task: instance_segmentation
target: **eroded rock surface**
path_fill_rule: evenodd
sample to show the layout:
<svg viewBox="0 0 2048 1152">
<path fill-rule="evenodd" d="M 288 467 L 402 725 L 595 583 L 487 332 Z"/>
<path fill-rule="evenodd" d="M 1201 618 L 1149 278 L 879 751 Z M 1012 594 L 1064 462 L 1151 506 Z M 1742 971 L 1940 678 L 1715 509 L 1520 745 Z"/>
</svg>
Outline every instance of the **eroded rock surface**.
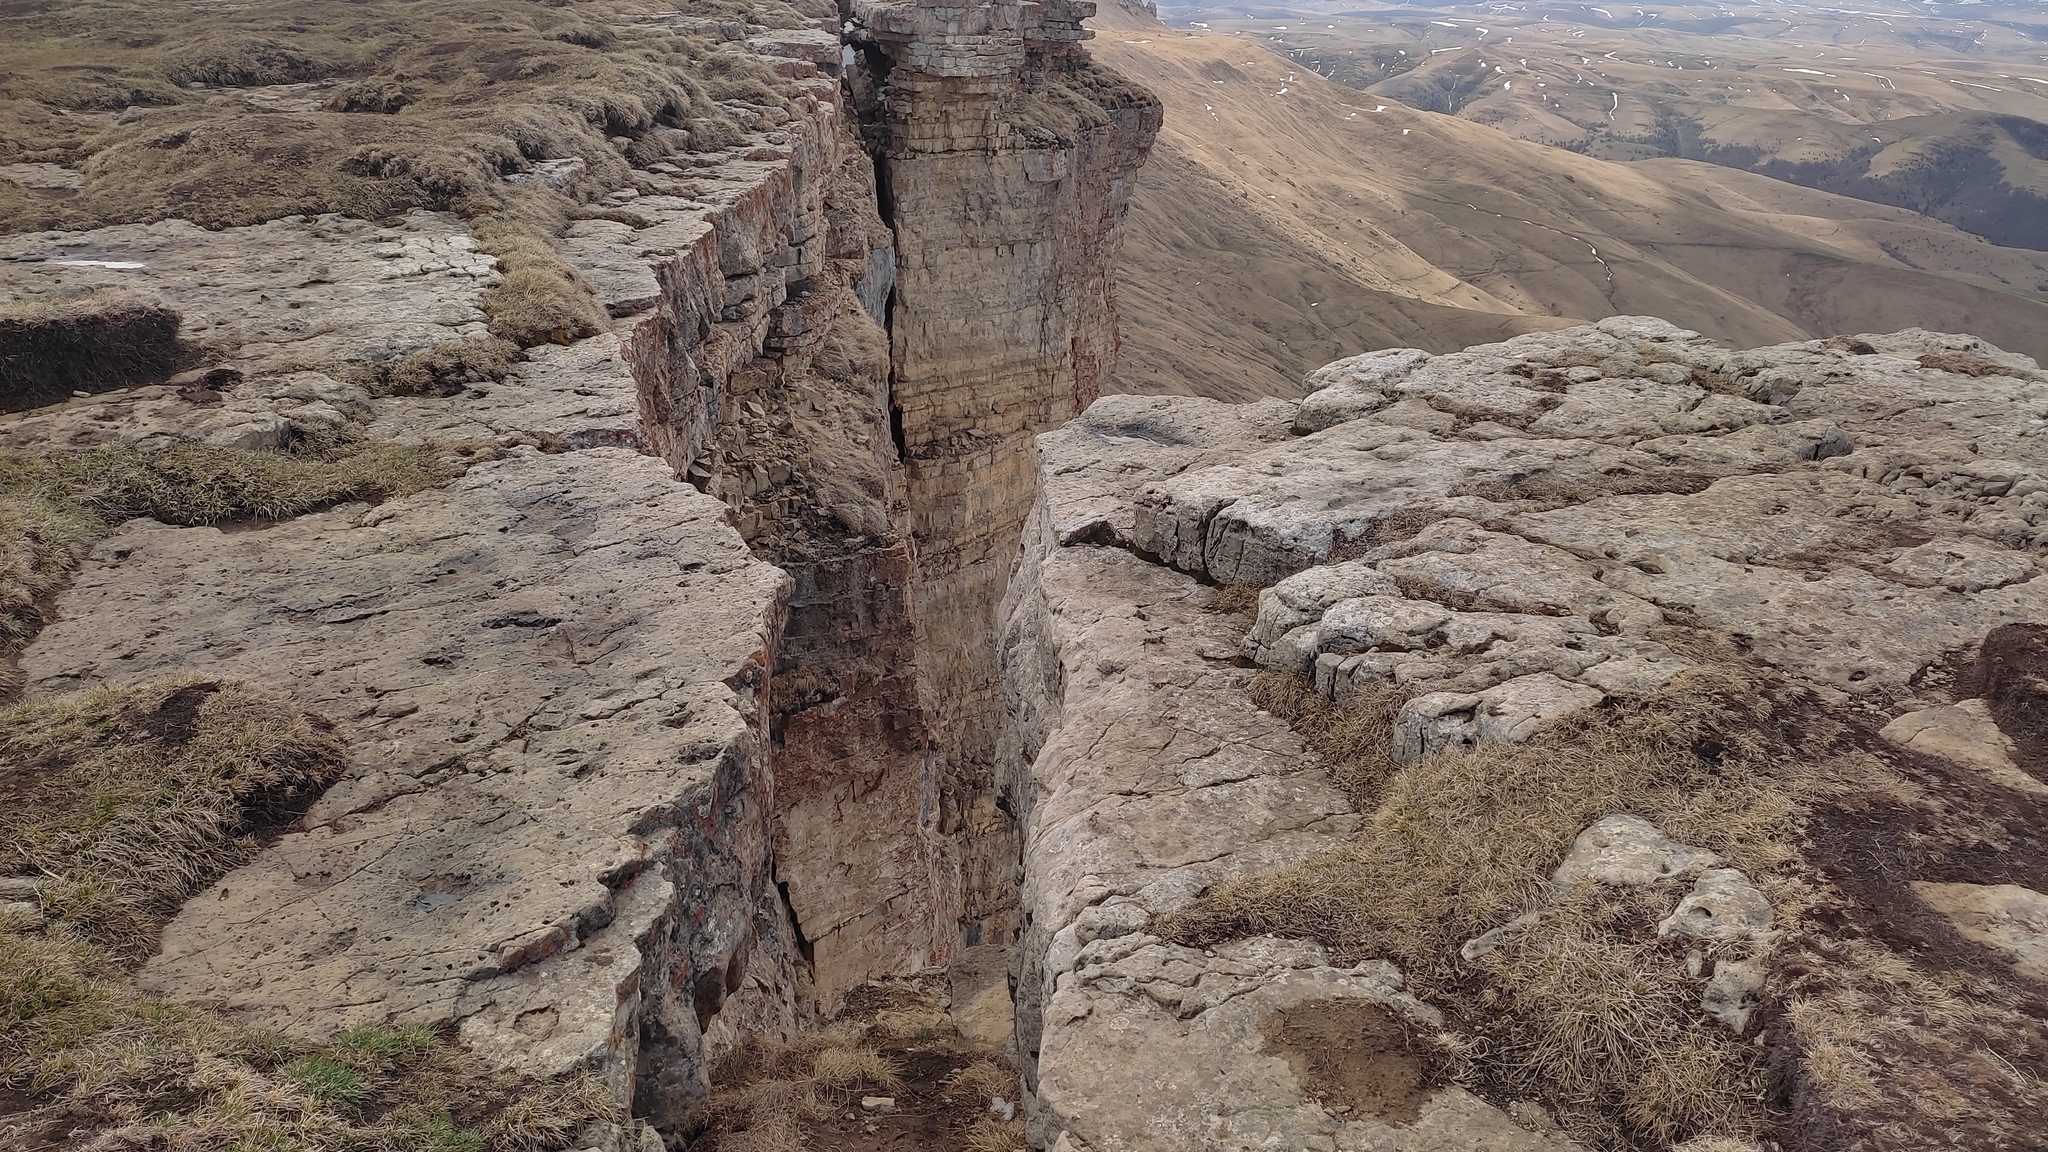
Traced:
<svg viewBox="0 0 2048 1152">
<path fill-rule="evenodd" d="M 668 976 L 713 955 L 741 976 L 787 969 L 793 949 L 786 922 L 744 899 L 769 883 L 768 788 L 762 691 L 778 634 L 788 578 L 749 555 L 716 502 L 674 482 L 659 463 L 615 449 L 546 457 L 530 449 L 476 468 L 449 486 L 370 509 L 354 506 L 236 533 L 135 522 L 98 546 L 24 664 L 35 692 L 200 672 L 281 686 L 344 727 L 353 771 L 318 802 L 301 829 L 193 900 L 165 931 L 162 951 L 142 972 L 145 986 L 309 1039 L 363 1022 L 461 1023 L 465 1038 L 496 1061 L 541 1075 L 595 1067 L 630 1093 L 640 1048 L 693 1044 L 711 1016 Z M 754 1027 L 791 1018 L 787 983 L 761 980 L 735 986 Z"/>
<path fill-rule="evenodd" d="M 1515 741 L 1609 701 L 1645 697 L 1703 659 L 1759 660 L 1828 703 L 1903 712 L 1886 739 L 2022 780 L 1987 706 L 1930 704 L 1912 694 L 1951 657 L 1999 629 L 2048 614 L 2039 561 L 2048 527 L 2048 373 L 1973 339 L 1917 332 L 1735 352 L 1653 320 L 1622 318 L 1438 357 L 1411 351 L 1376 352 L 1311 374 L 1309 400 L 1232 408 L 1198 400 L 1109 396 L 1039 444 L 1041 500 L 1006 607 L 1003 651 L 1009 714 L 1000 767 L 1026 830 L 1018 1016 L 1020 1049 L 1037 1090 L 1033 1137 L 1078 1148 L 1544 1147 L 1554 1140 L 1448 1088 L 1399 1120 L 1333 1112 L 1309 1067 L 1275 1059 L 1261 1040 L 1292 1005 L 1358 1003 L 1412 1013 L 1390 968 L 1334 966 L 1313 946 L 1262 939 L 1192 950 L 1149 935 L 1153 916 L 1185 907 L 1216 884 L 1341 845 L 1359 821 L 1286 725 L 1250 702 L 1254 669 L 1306 675 L 1326 699 L 1390 690 L 1405 696 L 1389 751 L 1402 763 L 1487 741 Z M 1699 1010 L 1738 1034 L 1752 1027 L 1781 913 L 1751 877 L 1635 816 L 1619 812 L 1590 826 L 1558 866 L 1547 900 L 1562 901 L 1587 882 L 1636 887 L 1662 904 L 1640 938 L 1664 941 L 1698 981 Z M 2018 959 L 2032 947 L 2018 897 L 1932 891 L 1978 933 Z M 1256 620 L 1209 612 L 1219 583 L 1259 586 Z M 1469 962 L 1551 912 L 1542 905 L 1466 945 Z"/>
<path fill-rule="evenodd" d="M 1211 611 L 1214 590 L 1121 548 L 1091 546 L 1127 521 L 1117 506 L 1148 483 L 1286 436 L 1292 406 L 1113 396 L 1040 444 L 1042 496 L 1006 609 L 1003 653 L 1010 720 L 1002 753 L 1010 794 L 1025 822 L 1022 956 L 1017 1007 L 1020 1051 L 1035 1085 L 1034 1142 L 1100 1149 L 1399 1148 L 1565 1149 L 1566 1142 L 1531 1131 L 1460 1089 L 1416 1081 L 1405 1106 L 1323 1085 L 1276 1036 L 1284 1013 L 1392 1012 L 1411 1027 L 1435 1028 L 1435 1012 L 1402 993 L 1399 973 L 1387 964 L 1334 965 L 1320 947 L 1296 941 L 1250 940 L 1206 951 L 1169 944 L 1146 932 L 1153 915 L 1186 907 L 1213 885 L 1338 847 L 1361 820 L 1286 723 L 1252 705 L 1248 690 L 1255 671 L 1236 659 L 1243 617 Z"/>
<path fill-rule="evenodd" d="M 0 238 L 0 289 L 27 299 L 53 298 L 88 289 L 123 289 L 153 295 L 181 315 L 181 339 L 220 345 L 245 369 L 340 362 L 389 363 L 447 340 L 487 335 L 481 295 L 498 280 L 495 259 L 479 250 L 465 223 L 453 214 L 415 210 L 391 227 L 340 216 L 290 217 L 258 225 L 211 231 L 182 220 L 115 226 L 86 232 L 25 234 Z"/>
<path fill-rule="evenodd" d="M 2048 485 L 2042 449 L 2048 378 L 2030 363 L 1969 339 L 1916 332 L 1867 337 L 1857 347 L 1817 342 L 1735 353 L 1657 321 L 1623 318 L 1439 357 L 1379 352 L 1312 373 L 1311 434 L 1156 482 L 1139 497 L 1121 540 L 1177 568 L 1221 582 L 1268 586 L 1246 653 L 1268 667 L 1314 671 L 1321 691 L 1336 698 L 1381 682 L 1449 694 L 1413 708 L 1416 750 L 1514 734 L 1607 697 L 1646 694 L 1689 664 L 1666 640 L 1674 627 L 1725 632 L 1766 662 L 1838 694 L 1900 693 L 1943 652 L 1975 642 L 1997 625 L 2041 616 L 2038 547 L 2048 536 Z"/>
</svg>

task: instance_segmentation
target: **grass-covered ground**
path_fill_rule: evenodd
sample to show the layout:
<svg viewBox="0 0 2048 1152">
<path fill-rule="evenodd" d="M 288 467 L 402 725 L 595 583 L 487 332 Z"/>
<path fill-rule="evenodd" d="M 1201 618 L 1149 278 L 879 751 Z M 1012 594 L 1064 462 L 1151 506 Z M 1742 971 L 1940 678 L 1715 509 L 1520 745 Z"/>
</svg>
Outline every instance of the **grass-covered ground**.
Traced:
<svg viewBox="0 0 2048 1152">
<path fill-rule="evenodd" d="M 689 0 L 681 6 L 637 0 L 372 0 L 267 0 L 232 6 L 165 0 L 26 0 L 0 9 L 0 165 L 51 165 L 73 175 L 54 181 L 0 172 L 0 232 L 71 230 L 179 217 L 210 228 L 250 224 L 296 214 L 339 213 L 376 221 L 421 207 L 468 217 L 481 247 L 498 258 L 503 279 L 485 298 L 493 335 L 521 347 L 584 338 L 609 326 L 604 311 L 552 243 L 575 213 L 628 180 L 629 168 L 683 151 L 719 151 L 788 104 L 790 85 L 703 21 L 794 29 L 837 10 L 824 0 L 751 4 L 725 0 Z M 0 301 L 0 395 L 19 390 L 12 361 L 47 358 L 50 326 Z M 564 189 L 508 186 L 503 179 L 541 159 L 582 158 L 583 173 Z M 84 375 L 116 345 L 90 323 L 86 348 L 59 340 Z"/>
<path fill-rule="evenodd" d="M 264 0 L 229 6 L 166 0 L 23 0 L 0 11 L 0 163 L 52 163 L 83 174 L 76 190 L 36 190 L 0 179 L 0 218 L 12 232 L 181 217 L 209 227 L 258 222 L 296 213 L 340 212 L 375 220 L 418 206 L 480 214 L 499 203 L 502 176 L 538 159 L 582 156 L 599 185 L 622 180 L 627 158 L 652 159 L 670 147 L 655 130 L 680 128 L 698 151 L 728 146 L 735 138 L 735 104 L 782 105 L 783 83 L 753 55 L 652 17 L 664 12 L 793 27 L 834 11 L 829 4 L 693 0 L 681 5 L 633 0 L 370 0 Z M 272 110 L 251 101 L 251 89 L 319 82 L 309 110 Z"/>
</svg>

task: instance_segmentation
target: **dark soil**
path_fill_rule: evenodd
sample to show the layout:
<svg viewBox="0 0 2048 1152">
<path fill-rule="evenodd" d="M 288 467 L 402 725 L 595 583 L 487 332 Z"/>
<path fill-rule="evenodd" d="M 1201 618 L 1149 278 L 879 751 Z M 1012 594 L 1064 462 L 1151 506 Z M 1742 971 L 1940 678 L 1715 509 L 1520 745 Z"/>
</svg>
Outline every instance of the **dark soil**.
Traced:
<svg viewBox="0 0 2048 1152">
<path fill-rule="evenodd" d="M 976 1058 L 936 1045 L 905 1047 L 884 1044 L 883 1051 L 900 1062 L 905 1086 L 894 1093 L 895 1110 L 885 1113 L 864 1112 L 855 1099 L 830 1119 L 804 1127 L 806 1147 L 820 1152 L 954 1152 L 966 1146 L 966 1133 L 981 1116 L 982 1101 L 946 1095 L 946 1081 Z"/>
<path fill-rule="evenodd" d="M 1977 664 L 1977 689 L 1989 705 L 1995 721 L 2015 745 L 2015 760 L 2021 768 L 2037 778 L 2048 782 L 2048 624 L 2007 624 L 1986 635 Z"/>
<path fill-rule="evenodd" d="M 1416 1039 L 1405 1024 L 1379 1005 L 1353 1000 L 1328 1000 L 1293 1005 L 1269 1016 L 1261 1025 L 1269 1051 L 1284 1056 L 1310 1095 L 1340 1114 L 1348 1111 L 1396 1124 L 1413 1123 L 1434 1088 L 1446 1082 L 1435 1050 Z"/>
<path fill-rule="evenodd" d="M 97 309 L 84 307 L 46 318 L 0 318 L 0 411 L 16 411 L 62 400 L 75 391 L 99 392 L 168 377 L 184 364 L 188 354 L 178 339 L 179 315 L 163 307 L 137 300 L 122 300 Z"/>
</svg>

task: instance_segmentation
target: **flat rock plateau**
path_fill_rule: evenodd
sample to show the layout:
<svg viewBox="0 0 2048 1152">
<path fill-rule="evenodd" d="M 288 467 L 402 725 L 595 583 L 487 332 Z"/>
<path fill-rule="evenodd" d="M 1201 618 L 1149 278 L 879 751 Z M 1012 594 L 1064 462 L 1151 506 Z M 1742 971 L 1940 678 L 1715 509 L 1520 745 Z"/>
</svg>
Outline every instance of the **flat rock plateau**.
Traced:
<svg viewBox="0 0 2048 1152">
<path fill-rule="evenodd" d="M 584 1091 L 575 1124 L 479 1128 L 431 1148 L 1247 1150 L 2048 1149 L 2048 371 L 1975 336 L 1910 329 L 1737 349 L 1653 317 L 1617 316 L 1449 352 L 1369 350 L 1309 372 L 1298 400 L 1116 395 L 1115 256 L 1161 105 L 1083 50 L 1092 3 L 854 3 L 815 15 L 642 14 L 759 62 L 780 89 L 722 105 L 734 128 L 643 126 L 575 156 L 523 158 L 504 179 L 570 204 L 542 246 L 600 319 L 517 348 L 498 339 L 506 294 L 527 276 L 482 213 L 420 205 L 372 220 L 333 211 L 209 228 L 174 217 L 0 236 L 0 285 L 30 306 L 0 341 L 39 339 L 66 300 L 119 297 L 125 324 L 164 318 L 177 361 L 59 396 L 12 397 L 0 424 L 8 529 L 57 475 L 114 509 L 116 465 L 206 459 L 261 469 L 402 457 L 428 474 L 217 515 L 114 515 L 64 544 L 61 579 L 9 558 L 16 726 L 74 702 L 173 685 L 196 701 L 244 684 L 302 710 L 336 759 L 317 789 L 177 884 L 119 977 L 153 1011 L 269 1038 L 294 1100 L 384 1124 L 364 1092 L 315 1085 L 329 1045 L 423 1035 L 521 1092 Z M 160 1147 L 171 1120 L 232 1089 L 245 1113 L 272 1107 L 211 1056 L 163 1072 L 0 1063 L 0 1146 Z M 0 947 L 71 947 L 67 879 L 29 836 L 0 865 Z M 100 176 L 42 160 L 0 168 L 24 193 L 64 198 Z M 58 764 L 10 735 L 0 803 Z M 266 110 L 331 98 L 309 80 L 244 88 Z M 101 726 L 140 749 L 192 736 L 125 714 Z"/>
</svg>

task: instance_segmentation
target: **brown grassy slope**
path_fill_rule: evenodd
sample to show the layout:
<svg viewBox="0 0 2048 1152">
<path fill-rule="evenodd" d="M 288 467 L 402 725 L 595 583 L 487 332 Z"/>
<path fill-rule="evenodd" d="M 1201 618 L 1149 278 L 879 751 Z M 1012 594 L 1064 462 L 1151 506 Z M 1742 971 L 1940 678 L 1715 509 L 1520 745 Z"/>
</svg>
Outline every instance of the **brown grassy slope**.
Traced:
<svg viewBox="0 0 2048 1152">
<path fill-rule="evenodd" d="M 1099 58 L 1157 91 L 1168 111 L 1156 171 L 1146 175 L 1128 222 L 1126 260 L 1120 275 L 1127 389 L 1147 391 L 1178 378 L 1181 390 L 1224 397 L 1274 393 L 1335 355 L 1398 342 L 1447 349 L 1540 323 L 1650 313 L 1741 346 L 1908 325 L 1970 331 L 2029 354 L 2048 356 L 2048 305 L 1809 237 L 1795 227 L 1727 209 L 1683 181 L 1520 141 L 1480 125 L 1388 105 L 1322 79 L 1238 38 L 1184 35 L 1113 6 L 1104 6 L 1093 48 Z M 1349 317 L 1325 321 L 1326 287 L 1354 295 Z M 1205 303 L 1212 268 L 1228 280 L 1220 308 Z M 1257 337 L 1229 331 L 1255 319 L 1266 324 Z M 1234 254 L 1215 237 L 1249 238 Z"/>
<path fill-rule="evenodd" d="M 1179 142 L 1168 138 L 1157 147 L 1139 179 L 1119 268 L 1119 307 L 1124 319 L 1121 389 L 1148 394 L 1193 394 L 1234 401 L 1300 394 L 1302 371 L 1367 348 L 1407 345 L 1445 351 L 1566 324 L 1565 320 L 1443 305 L 1364 284 L 1354 270 L 1302 245 L 1246 201 L 1246 194 L 1180 151 Z"/>
<path fill-rule="evenodd" d="M 19 232 L 181 216 L 207 226 L 251 223 L 299 212 L 337 211 L 374 219 L 417 206 L 481 212 L 499 200 L 498 176 L 541 158 L 584 156 L 599 184 L 622 181 L 627 156 L 654 155 L 656 128 L 688 130 L 693 148 L 719 148 L 737 139 L 726 101 L 781 105 L 784 85 L 752 54 L 691 35 L 652 17 L 676 7 L 642 0 L 417 1 L 265 0 L 229 7 L 150 0 L 21 0 L 0 9 L 0 163 L 62 164 L 84 175 L 78 189 L 34 189 L 0 178 L 0 229 Z M 728 19 L 747 8 L 726 0 L 691 0 L 683 14 Z M 756 7 L 757 19 L 790 28 L 806 22 L 796 8 L 770 2 Z M 291 93 L 251 90 L 286 84 L 317 85 Z M 831 9 L 809 0 L 815 15 Z"/>
</svg>

